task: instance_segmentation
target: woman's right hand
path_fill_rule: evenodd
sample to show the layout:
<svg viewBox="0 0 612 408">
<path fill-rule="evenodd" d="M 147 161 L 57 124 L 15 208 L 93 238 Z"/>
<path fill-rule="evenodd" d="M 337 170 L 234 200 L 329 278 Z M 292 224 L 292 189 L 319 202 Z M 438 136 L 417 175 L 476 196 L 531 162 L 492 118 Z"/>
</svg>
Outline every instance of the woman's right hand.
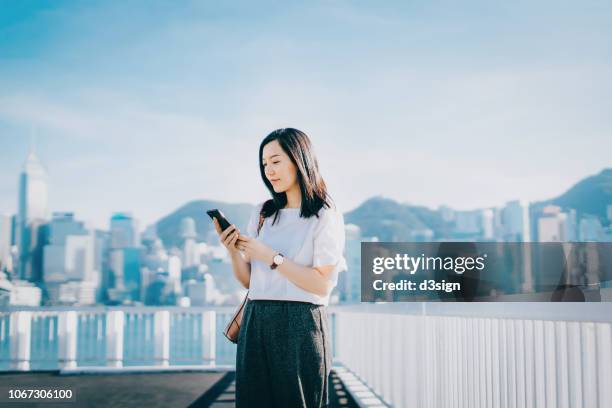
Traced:
<svg viewBox="0 0 612 408">
<path fill-rule="evenodd" d="M 233 224 L 225 230 L 221 232 L 221 229 L 216 218 L 214 218 L 213 223 L 217 232 L 220 237 L 220 241 L 228 250 L 232 254 L 240 252 L 235 245 L 240 234 L 240 230 Z"/>
</svg>

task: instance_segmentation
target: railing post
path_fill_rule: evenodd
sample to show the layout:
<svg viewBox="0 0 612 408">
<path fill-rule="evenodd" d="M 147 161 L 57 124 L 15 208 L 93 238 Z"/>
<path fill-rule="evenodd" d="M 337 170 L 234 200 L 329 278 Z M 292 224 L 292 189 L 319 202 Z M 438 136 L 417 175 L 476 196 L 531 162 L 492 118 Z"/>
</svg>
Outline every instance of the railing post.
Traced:
<svg viewBox="0 0 612 408">
<path fill-rule="evenodd" d="M 76 311 L 65 311 L 58 314 L 58 331 L 59 365 L 60 369 L 65 369 L 76 368 L 77 348 L 77 315 Z"/>
<path fill-rule="evenodd" d="M 169 347 L 170 343 L 169 339 L 170 335 L 170 313 L 166 310 L 161 311 L 156 311 L 154 314 L 154 334 L 155 340 L 154 357 L 156 365 L 169 366 Z"/>
<path fill-rule="evenodd" d="M 106 350 L 107 366 L 112 367 L 121 368 L 123 365 L 123 349 L 124 327 L 124 311 L 108 311 L 106 319 L 106 333 L 107 341 Z"/>
<path fill-rule="evenodd" d="M 31 312 L 25 311 L 19 311 L 10 314 L 10 343 L 9 343 L 11 359 L 11 368 L 15 370 L 24 371 L 30 371 L 31 333 Z"/>
<path fill-rule="evenodd" d="M 342 362 L 342 355 L 339 346 L 341 344 L 343 337 L 342 330 L 342 317 L 340 314 L 339 309 L 333 309 L 330 315 L 331 319 L 331 331 L 330 335 L 332 336 L 332 364 L 338 361 Z"/>
<path fill-rule="evenodd" d="M 203 360 L 211 366 L 216 366 L 216 311 L 204 311 L 202 318 Z"/>
</svg>

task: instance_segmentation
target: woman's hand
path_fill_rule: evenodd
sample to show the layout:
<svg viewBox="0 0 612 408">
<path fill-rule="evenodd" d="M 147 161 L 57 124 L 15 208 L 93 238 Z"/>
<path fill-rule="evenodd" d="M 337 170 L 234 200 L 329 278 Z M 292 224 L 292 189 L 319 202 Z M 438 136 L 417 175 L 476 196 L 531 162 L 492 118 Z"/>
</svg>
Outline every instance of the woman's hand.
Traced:
<svg viewBox="0 0 612 408">
<path fill-rule="evenodd" d="M 263 262 L 269 265 L 273 264 L 273 257 L 277 254 L 274 250 L 256 239 L 245 235 L 240 235 L 237 242 L 236 246 L 239 250 L 243 252 L 251 259 L 255 259 Z"/>
<path fill-rule="evenodd" d="M 220 241 L 228 250 L 232 254 L 236 254 L 240 251 L 236 247 L 236 243 L 240 234 L 240 230 L 233 224 L 222 232 L 220 227 L 216 218 L 212 220 L 216 230 L 220 237 Z"/>
</svg>

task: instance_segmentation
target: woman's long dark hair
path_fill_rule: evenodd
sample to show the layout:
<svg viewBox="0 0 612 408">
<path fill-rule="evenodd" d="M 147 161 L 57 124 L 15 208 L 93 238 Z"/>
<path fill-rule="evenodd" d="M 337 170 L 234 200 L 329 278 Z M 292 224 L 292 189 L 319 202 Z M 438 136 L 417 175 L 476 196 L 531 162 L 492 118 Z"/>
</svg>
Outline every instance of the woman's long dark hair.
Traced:
<svg viewBox="0 0 612 408">
<path fill-rule="evenodd" d="M 317 214 L 322 207 L 330 208 L 332 202 L 327 192 L 326 184 L 320 174 L 317 161 L 309 137 L 303 132 L 293 128 L 282 128 L 274 131 L 264 138 L 260 145 L 259 152 L 259 163 L 262 180 L 272 195 L 272 199 L 266 201 L 262 207 L 261 214 L 266 218 L 274 215 L 273 224 L 277 220 L 280 209 L 284 208 L 287 203 L 287 196 L 285 192 L 276 193 L 271 183 L 266 177 L 262 158 L 264 146 L 275 140 L 279 143 L 282 149 L 289 157 L 297 169 L 297 178 L 301 192 L 301 205 L 300 216 L 307 218 Z"/>
</svg>

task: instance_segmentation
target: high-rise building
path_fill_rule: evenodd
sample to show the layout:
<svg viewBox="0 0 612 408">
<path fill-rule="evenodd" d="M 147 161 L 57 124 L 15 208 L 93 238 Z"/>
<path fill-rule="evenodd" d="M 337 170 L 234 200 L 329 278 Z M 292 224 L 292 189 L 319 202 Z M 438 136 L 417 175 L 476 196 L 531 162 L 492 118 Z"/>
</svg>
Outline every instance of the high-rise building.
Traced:
<svg viewBox="0 0 612 408">
<path fill-rule="evenodd" d="M 482 214 L 480 210 L 470 210 L 466 211 L 455 211 L 455 224 L 454 237 L 461 239 L 476 239 L 480 236 L 481 232 Z"/>
<path fill-rule="evenodd" d="M 578 241 L 578 235 L 579 231 L 578 230 L 577 211 L 574 209 L 570 209 L 567 213 L 565 224 L 565 228 L 566 240 L 568 242 L 573 242 Z"/>
<path fill-rule="evenodd" d="M 484 209 L 480 211 L 481 217 L 481 239 L 488 241 L 494 240 L 495 236 L 495 215 L 493 209 Z"/>
<path fill-rule="evenodd" d="M 217 287 L 215 279 L 211 274 L 205 273 L 201 280 L 188 279 L 183 285 L 183 290 L 191 306 L 218 305 L 222 304 L 232 297 L 231 295 L 221 292 Z"/>
<path fill-rule="evenodd" d="M 479 209 L 475 210 L 454 211 L 454 228 L 452 232 L 452 238 L 455 240 L 469 241 L 474 240 L 492 240 L 495 238 L 494 234 L 495 230 L 494 223 L 494 213 L 492 209 Z"/>
<path fill-rule="evenodd" d="M 7 214 L 0 214 L 0 307 L 4 307 L 10 305 L 10 298 L 13 286 L 8 277 L 12 276 L 13 266 L 12 241 L 13 228 L 12 217 Z"/>
<path fill-rule="evenodd" d="M 180 236 L 183 240 L 182 259 L 183 268 L 189 268 L 195 266 L 199 263 L 197 248 L 195 238 L 196 240 L 196 228 L 194 219 L 190 217 L 186 217 L 181 220 Z"/>
<path fill-rule="evenodd" d="M 140 241 L 138 229 L 138 222 L 130 213 L 126 212 L 114 213 L 110 221 L 110 249 L 129 248 L 140 247 Z"/>
<path fill-rule="evenodd" d="M 17 244 L 16 239 L 17 231 L 16 233 L 17 227 L 17 218 L 18 218 L 17 214 L 14 214 L 11 218 L 12 231 L 11 238 L 11 245 L 16 246 Z"/>
<path fill-rule="evenodd" d="M 167 270 L 169 282 L 171 283 L 174 292 L 176 293 L 180 292 L 181 286 L 181 276 L 182 266 L 181 262 L 180 257 L 171 254 L 168 258 Z"/>
<path fill-rule="evenodd" d="M 530 242 L 531 240 L 529 217 L 529 207 L 528 203 L 518 200 L 507 202 L 502 211 L 503 240 L 507 242 Z"/>
<path fill-rule="evenodd" d="M 19 250 L 19 278 L 31 281 L 40 281 L 42 273 L 42 265 L 36 262 L 37 253 L 42 251 L 41 233 L 38 228 L 46 222 L 48 215 L 48 196 L 47 173 L 35 152 L 31 150 L 24 164 L 19 181 L 19 189 L 16 240 Z"/>
<path fill-rule="evenodd" d="M 12 273 L 12 259 L 11 252 L 13 228 L 11 215 L 7 214 L 0 214 L 0 272 L 7 271 L 9 274 Z"/>
<path fill-rule="evenodd" d="M 123 248 L 110 251 L 109 266 L 111 274 L 107 292 L 109 300 L 114 303 L 132 302 L 141 300 L 141 249 L 139 248 Z"/>
<path fill-rule="evenodd" d="M 567 233 L 568 229 L 567 224 L 567 214 L 561 211 L 560 207 L 552 205 L 547 205 L 542 211 L 542 213 L 539 217 L 537 222 L 538 240 L 540 242 L 567 242 Z"/>
<path fill-rule="evenodd" d="M 46 283 L 57 282 L 63 282 L 71 278 L 67 275 L 66 264 L 67 260 L 66 245 L 67 238 L 70 236 L 81 236 L 87 234 L 84 224 L 74 219 L 74 213 L 68 212 L 54 212 L 48 227 L 49 231 L 49 242 L 44 248 L 43 278 Z"/>
<path fill-rule="evenodd" d="M 107 282 L 105 279 L 108 275 L 108 256 L 109 250 L 110 234 L 108 231 L 95 229 L 94 234 L 94 270 L 99 273 L 98 279 L 99 283 L 97 287 L 96 299 L 98 303 L 103 301 L 106 294 Z"/>
<path fill-rule="evenodd" d="M 191 279 L 184 283 L 184 292 L 186 297 L 190 299 L 190 306 L 205 306 L 211 300 L 207 298 L 208 291 L 207 290 L 207 283 L 204 281 L 196 281 L 195 279 Z"/>
<path fill-rule="evenodd" d="M 592 241 L 597 242 L 604 241 L 605 231 L 598 217 L 591 215 L 585 215 L 580 219 L 579 226 L 579 235 L 580 241 Z"/>
<path fill-rule="evenodd" d="M 107 299 L 113 303 L 118 303 L 140 301 L 142 292 L 141 287 L 142 280 L 141 273 L 141 256 L 143 251 L 140 247 L 140 235 L 138 229 L 138 221 L 129 213 L 123 212 L 113 214 L 110 221 L 109 249 L 108 268 L 108 274 L 104 279 L 105 285 L 107 289 Z"/>
<path fill-rule="evenodd" d="M 5 272 L 0 270 L 0 307 L 6 307 L 10 305 L 10 301 L 11 293 L 13 289 L 13 284 L 9 280 Z"/>
<path fill-rule="evenodd" d="M 339 302 L 358 302 L 360 298 L 356 297 L 360 290 L 360 286 L 356 281 L 361 279 L 360 273 L 361 267 L 360 253 L 361 249 L 361 231 L 360 227 L 354 224 L 345 224 L 346 249 L 346 254 L 347 270 L 339 273 L 337 286 L 335 290 L 339 292 Z M 358 268 L 359 273 L 356 272 Z"/>
<path fill-rule="evenodd" d="M 49 243 L 57 245 L 65 245 L 67 237 L 71 235 L 87 235 L 87 230 L 84 223 L 75 219 L 73 212 L 53 212 L 51 221 L 49 224 Z"/>
<path fill-rule="evenodd" d="M 503 208 L 492 208 L 493 216 L 493 227 L 494 233 L 493 240 L 499 242 L 503 242 L 504 238 L 503 214 Z"/>
<path fill-rule="evenodd" d="M 340 303 L 358 303 L 361 299 L 361 242 L 378 242 L 378 237 L 363 237 L 359 226 L 352 224 L 345 224 L 345 231 L 346 240 L 345 249 L 345 255 L 347 270 L 340 272 L 338 276 L 338 281 L 337 290 L 339 295 L 338 299 Z"/>
<path fill-rule="evenodd" d="M 95 231 L 87 229 L 83 223 L 75 220 L 72 212 L 54 212 L 52 220 L 48 225 L 49 235 L 49 242 L 44 247 L 44 280 L 48 295 L 49 304 L 96 304 L 96 291 L 100 283 L 100 269 L 96 267 L 96 255 L 95 248 L 96 240 Z"/>
<path fill-rule="evenodd" d="M 97 271 L 94 270 L 94 250 L 95 238 L 92 230 L 86 235 L 71 235 L 66 238 L 66 264 L 65 266 L 66 274 L 69 280 L 87 281 L 93 284 L 97 283 L 98 277 Z"/>
</svg>

